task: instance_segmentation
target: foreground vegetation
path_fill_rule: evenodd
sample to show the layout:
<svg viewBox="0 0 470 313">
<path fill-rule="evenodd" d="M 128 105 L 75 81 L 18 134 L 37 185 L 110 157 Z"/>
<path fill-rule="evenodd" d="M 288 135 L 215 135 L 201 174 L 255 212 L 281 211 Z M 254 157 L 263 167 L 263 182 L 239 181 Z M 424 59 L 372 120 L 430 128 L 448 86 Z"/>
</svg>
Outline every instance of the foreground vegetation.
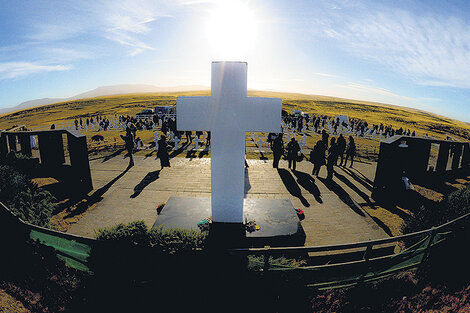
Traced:
<svg viewBox="0 0 470 313">
<path fill-rule="evenodd" d="M 211 253 L 204 253 L 208 238 L 203 233 L 192 231 L 160 228 L 148 230 L 145 223 L 138 221 L 126 225 L 122 224 L 98 231 L 99 243 L 93 248 L 88 264 L 94 272 L 93 276 L 66 267 L 56 256 L 54 250 L 6 232 L 8 227 L 0 227 L 0 242 L 6 251 L 15 251 L 0 259 L 0 289 L 19 300 L 32 312 L 85 311 L 137 311 L 153 307 L 171 307 L 173 311 L 185 311 L 193 309 L 208 311 L 219 311 L 230 303 L 230 308 L 241 310 L 248 308 L 262 312 L 414 312 L 418 311 L 429 312 L 440 311 L 464 312 L 470 308 L 470 271 L 465 257 L 469 227 L 459 230 L 452 238 L 436 248 L 422 267 L 417 270 L 404 272 L 387 279 L 343 289 L 322 291 L 306 287 L 281 275 L 252 275 L 247 269 L 248 261 L 242 257 L 234 257 L 215 250 Z M 451 193 L 443 203 L 442 223 L 470 210 L 470 187 Z M 413 216 L 415 225 L 425 225 L 436 212 L 424 212 Z M 303 264 L 282 258 L 278 263 L 298 266 Z"/>
</svg>

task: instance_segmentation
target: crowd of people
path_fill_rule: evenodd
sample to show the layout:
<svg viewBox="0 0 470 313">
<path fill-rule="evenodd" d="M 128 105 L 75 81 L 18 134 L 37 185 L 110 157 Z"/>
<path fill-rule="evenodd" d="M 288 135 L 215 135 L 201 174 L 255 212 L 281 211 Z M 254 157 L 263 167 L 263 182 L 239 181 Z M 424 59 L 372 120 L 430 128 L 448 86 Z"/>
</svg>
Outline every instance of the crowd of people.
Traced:
<svg viewBox="0 0 470 313">
<path fill-rule="evenodd" d="M 339 128 L 346 128 L 351 132 L 360 136 L 364 137 L 366 133 L 373 134 L 380 134 L 385 137 L 390 137 L 396 135 L 416 136 L 415 131 L 401 127 L 397 129 L 390 125 L 378 124 L 370 124 L 365 120 L 354 118 L 348 118 L 348 122 L 342 119 L 338 116 L 334 117 L 330 117 L 321 115 L 309 114 L 294 114 L 284 113 L 282 117 L 283 122 L 290 128 L 300 133 L 305 126 L 305 130 L 310 130 L 310 124 L 314 132 L 319 132 L 324 129 L 329 125 L 334 134 L 339 134 Z"/>
<path fill-rule="evenodd" d="M 328 173 L 326 178 L 331 180 L 333 178 L 334 166 L 342 166 L 347 167 L 347 161 L 350 160 L 350 167 L 352 167 L 354 162 L 354 157 L 356 154 L 356 145 L 353 136 L 349 136 L 348 141 L 341 134 L 336 138 L 332 136 L 329 142 L 329 135 L 324 129 L 322 132 L 322 139 L 317 141 L 317 142 L 309 154 L 309 160 L 313 165 L 312 175 L 318 177 L 321 167 L 325 165 Z M 288 161 L 288 167 L 294 171 L 296 170 L 296 162 L 303 157 L 300 153 L 301 148 L 294 136 L 284 147 L 283 134 L 279 133 L 280 134 L 270 134 L 271 142 L 271 147 L 273 154 L 273 167 L 278 169 L 280 157 L 285 156 Z M 340 160 L 339 165 L 338 164 L 338 160 Z"/>
</svg>

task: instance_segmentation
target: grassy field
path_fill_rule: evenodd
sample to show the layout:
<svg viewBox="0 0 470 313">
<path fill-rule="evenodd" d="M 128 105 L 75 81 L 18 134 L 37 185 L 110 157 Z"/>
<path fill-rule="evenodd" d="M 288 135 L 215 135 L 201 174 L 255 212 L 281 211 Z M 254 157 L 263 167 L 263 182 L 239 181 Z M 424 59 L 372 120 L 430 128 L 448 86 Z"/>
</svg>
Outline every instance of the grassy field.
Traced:
<svg viewBox="0 0 470 313">
<path fill-rule="evenodd" d="M 319 115 L 332 116 L 339 114 L 347 115 L 352 118 L 364 119 L 369 123 L 391 125 L 396 128 L 404 127 L 422 135 L 426 134 L 438 138 L 444 138 L 449 135 L 457 139 L 470 139 L 470 124 L 418 110 L 390 105 L 368 102 L 329 97 L 288 93 L 249 91 L 248 96 L 271 97 L 278 97 L 283 99 L 283 109 L 290 111 L 297 109 L 307 113 L 311 113 Z M 195 91 L 191 92 L 159 93 L 147 93 L 111 96 L 93 98 L 63 102 L 10 113 L 0 116 L 0 129 L 6 129 L 15 125 L 24 125 L 28 127 L 47 126 L 64 122 L 72 122 L 77 118 L 85 118 L 98 115 L 110 117 L 117 115 L 133 115 L 145 108 L 152 108 L 158 105 L 175 105 L 177 96 L 198 96 L 209 95 L 211 91 Z"/>
<path fill-rule="evenodd" d="M 397 129 L 401 127 L 415 131 L 419 135 L 427 134 L 433 137 L 444 139 L 449 135 L 458 140 L 470 140 L 470 125 L 465 123 L 433 114 L 413 109 L 383 104 L 321 96 L 285 93 L 254 91 L 249 91 L 248 96 L 271 97 L 283 98 L 283 109 L 289 112 L 296 109 L 317 115 L 332 116 L 340 114 L 365 120 L 370 124 L 379 124 L 390 125 Z M 191 92 L 135 94 L 101 97 L 63 102 L 29 109 L 11 113 L 0 116 L 0 129 L 7 129 L 15 125 L 25 125 L 29 128 L 43 126 L 47 128 L 52 124 L 59 124 L 63 122 L 72 123 L 74 119 L 101 116 L 106 116 L 111 119 L 115 115 L 134 115 L 145 108 L 152 108 L 158 105 L 175 105 L 177 96 L 208 96 L 211 91 L 196 91 Z M 114 129 L 100 132 L 105 138 L 104 142 L 91 142 L 90 138 L 98 131 L 91 131 L 84 132 L 88 139 L 88 146 L 91 159 L 99 158 L 124 148 L 124 143 L 119 135 L 125 132 Z M 400 227 L 403 222 L 401 215 L 408 215 L 412 213 L 397 207 L 401 214 L 387 208 L 376 206 L 374 208 L 364 205 L 364 209 L 372 216 L 382 221 L 389 229 L 391 234 L 398 236 L 401 232 Z M 379 141 L 358 137 L 356 139 L 358 161 L 367 162 L 376 161 L 379 150 Z M 268 153 L 260 154 L 255 143 L 248 137 L 246 158 L 257 159 L 263 158 L 272 159 L 272 154 Z M 65 230 L 76 221 L 65 219 L 59 214 L 53 217 L 52 225 L 61 230 Z M 137 131 L 137 135 L 148 147 L 153 141 L 154 135 L 151 130 Z M 307 147 L 312 148 L 316 141 L 320 139 L 320 135 L 309 132 L 306 139 Z M 137 155 L 155 155 L 155 152 L 147 150 L 136 151 Z M 198 157 L 210 157 L 210 151 L 199 153 Z M 186 156 L 188 152 L 183 150 L 178 156 Z M 308 156 L 308 148 L 303 155 Z M 185 143 L 184 137 L 180 145 Z M 269 151 L 268 146 L 263 149 Z"/>
</svg>

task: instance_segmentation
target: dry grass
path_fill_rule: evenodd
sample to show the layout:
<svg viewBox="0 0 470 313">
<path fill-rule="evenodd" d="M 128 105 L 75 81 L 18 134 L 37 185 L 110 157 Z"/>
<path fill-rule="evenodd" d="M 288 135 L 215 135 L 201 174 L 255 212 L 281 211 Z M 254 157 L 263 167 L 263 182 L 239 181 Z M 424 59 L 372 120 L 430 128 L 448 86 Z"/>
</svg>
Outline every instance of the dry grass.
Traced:
<svg viewBox="0 0 470 313">
<path fill-rule="evenodd" d="M 332 116 L 339 114 L 344 114 L 354 118 L 364 119 L 370 123 L 390 125 L 396 128 L 404 127 L 423 135 L 427 133 L 437 138 L 443 138 L 447 135 L 451 135 L 457 139 L 470 139 L 470 125 L 466 123 L 419 110 L 383 104 L 330 97 L 288 93 L 253 91 L 249 91 L 248 96 L 279 97 L 283 99 L 283 108 L 288 111 L 299 109 L 305 112 L 321 115 Z M 66 121 L 71 122 L 76 118 L 85 118 L 98 115 L 111 117 L 115 115 L 133 115 L 145 108 L 152 108 L 158 105 L 175 105 L 177 96 L 196 96 L 209 95 L 211 91 L 195 91 L 191 92 L 159 93 L 149 93 L 109 96 L 63 102 L 6 114 L 0 116 L 0 129 L 6 129 L 15 125 L 25 124 L 29 127 L 40 126 L 48 126 Z"/>
<path fill-rule="evenodd" d="M 4 291 L 4 290 L 0 289 L 0 313 L 2 312 L 9 313 L 29 313 L 30 311 L 24 307 L 22 303 L 11 296 Z"/>
</svg>

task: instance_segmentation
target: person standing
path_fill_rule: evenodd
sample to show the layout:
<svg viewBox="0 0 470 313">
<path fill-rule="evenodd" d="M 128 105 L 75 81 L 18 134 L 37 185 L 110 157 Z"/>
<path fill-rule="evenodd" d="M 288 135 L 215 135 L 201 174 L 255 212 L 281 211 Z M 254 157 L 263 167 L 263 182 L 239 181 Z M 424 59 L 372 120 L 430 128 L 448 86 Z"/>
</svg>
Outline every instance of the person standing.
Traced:
<svg viewBox="0 0 470 313">
<path fill-rule="evenodd" d="M 297 170 L 296 169 L 296 163 L 298 155 L 299 150 L 300 152 L 300 147 L 298 143 L 295 138 L 296 137 L 292 137 L 290 142 L 288 143 L 287 147 L 287 151 L 288 165 L 290 170 L 292 164 L 292 166 L 293 171 Z"/>
<path fill-rule="evenodd" d="M 282 137 L 284 135 L 281 133 L 273 140 L 271 150 L 272 148 L 273 154 L 273 168 L 278 168 L 279 162 L 280 159 L 284 152 L 284 145 Z"/>
<path fill-rule="evenodd" d="M 163 169 L 165 167 L 170 167 L 170 164 L 168 150 L 168 145 L 166 141 L 166 136 L 164 135 L 162 135 L 160 139 L 158 141 L 158 145 L 157 156 L 160 160 L 161 165 L 161 169 Z"/>
<path fill-rule="evenodd" d="M 337 139 L 338 153 L 340 158 L 340 162 L 339 166 L 341 166 L 343 165 L 345 149 L 346 149 L 346 141 L 342 134 L 340 134 L 338 140 Z"/>
<path fill-rule="evenodd" d="M 323 142 L 324 141 L 318 140 L 316 144 L 310 154 L 310 160 L 313 164 L 314 166 L 312 171 L 312 175 L 314 175 L 318 178 L 319 174 L 321 167 L 322 166 L 326 164 L 325 156 L 326 148 Z"/>
<path fill-rule="evenodd" d="M 185 131 L 186 139 L 187 143 L 192 143 L 192 131 Z"/>
<path fill-rule="evenodd" d="M 349 156 L 351 158 L 351 162 L 350 167 L 353 167 L 353 163 L 354 157 L 356 153 L 356 146 L 354 140 L 355 139 L 351 136 L 349 136 L 349 140 L 348 143 L 346 150 L 346 156 L 344 165 L 345 167 Z"/>
<path fill-rule="evenodd" d="M 322 140 L 324 145 L 327 150 L 328 148 L 328 142 L 329 136 L 325 129 L 323 129 L 322 132 Z"/>
<path fill-rule="evenodd" d="M 125 143 L 125 147 L 128 153 L 129 157 L 129 163 L 128 167 L 132 167 L 134 164 L 133 155 L 134 143 L 134 139 L 132 131 L 128 130 L 127 132 L 126 130 L 126 136 L 120 135 L 122 139 L 123 139 Z"/>
<path fill-rule="evenodd" d="M 330 143 L 330 147 L 328 148 L 327 167 L 327 178 L 328 180 L 332 180 L 334 172 L 334 168 L 333 168 L 337 161 L 338 157 L 338 147 L 336 143 L 336 139 L 332 136 Z"/>
</svg>

